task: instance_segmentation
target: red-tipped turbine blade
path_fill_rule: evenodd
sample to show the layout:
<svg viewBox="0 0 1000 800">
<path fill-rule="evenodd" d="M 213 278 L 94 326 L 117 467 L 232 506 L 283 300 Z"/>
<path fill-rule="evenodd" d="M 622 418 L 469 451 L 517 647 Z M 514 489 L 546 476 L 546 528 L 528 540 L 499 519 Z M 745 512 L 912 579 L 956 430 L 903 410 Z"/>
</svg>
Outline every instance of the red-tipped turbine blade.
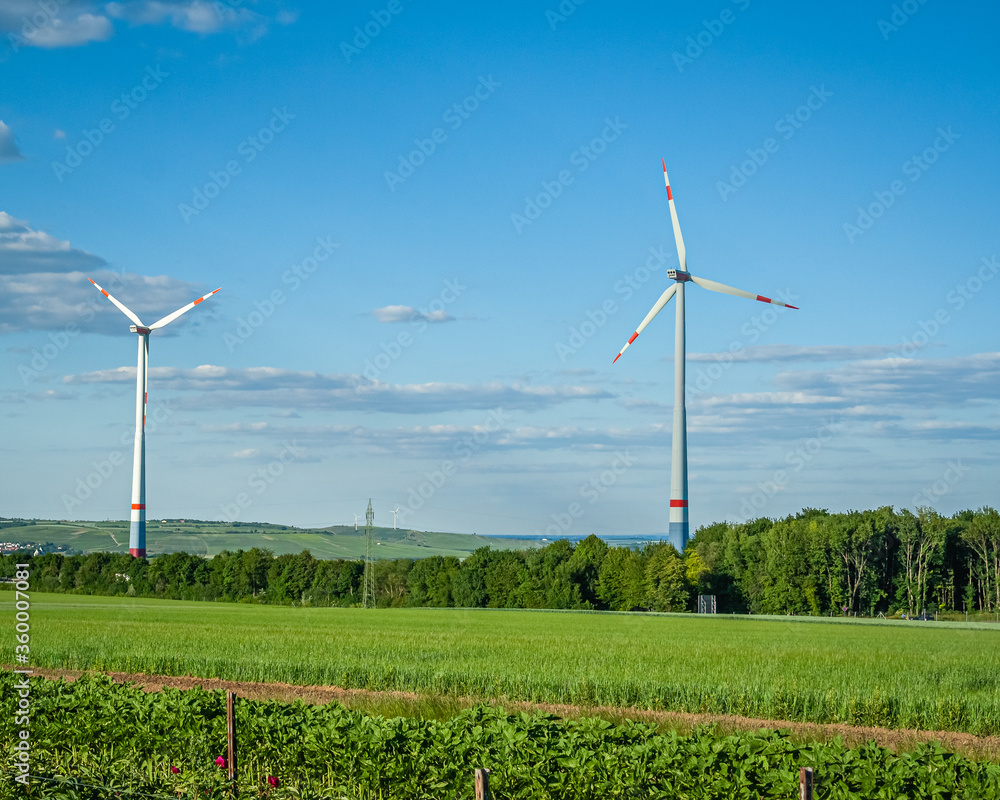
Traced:
<svg viewBox="0 0 1000 800">
<path fill-rule="evenodd" d="M 143 324 L 134 312 L 129 309 L 123 304 L 111 295 L 94 281 L 89 278 L 88 279 L 93 285 L 131 320 L 139 327 L 144 327 Z"/>
<path fill-rule="evenodd" d="M 668 196 L 668 200 L 676 246 L 679 260 L 679 268 L 683 271 L 687 272 L 686 257 L 686 251 L 682 236 L 680 227 L 667 172 L 665 165 L 665 159 L 661 159 L 662 163 L 665 183 Z"/>
<path fill-rule="evenodd" d="M 696 277 L 692 275 L 691 280 L 698 285 L 705 289 L 718 292 L 746 298 L 798 310 L 797 307 L 760 295 L 735 288 L 712 280 Z"/>
<path fill-rule="evenodd" d="M 613 361 L 614 364 L 622 354 L 635 340 L 650 322 L 669 301 L 675 293 L 677 288 L 677 283 L 673 283 L 661 296 L 657 301 L 625 345 Z"/>
<path fill-rule="evenodd" d="M 221 290 L 221 286 L 215 290 L 197 299 L 185 306 L 159 320 L 150 326 L 150 330 L 154 330 L 163 327 L 171 322 L 197 305 Z"/>
</svg>

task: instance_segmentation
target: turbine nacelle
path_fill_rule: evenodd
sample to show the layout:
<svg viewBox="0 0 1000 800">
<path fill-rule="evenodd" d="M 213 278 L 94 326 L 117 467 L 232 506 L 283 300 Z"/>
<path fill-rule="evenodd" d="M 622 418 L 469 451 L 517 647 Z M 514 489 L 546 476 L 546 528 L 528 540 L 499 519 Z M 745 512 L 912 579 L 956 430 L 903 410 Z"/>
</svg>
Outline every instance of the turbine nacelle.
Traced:
<svg viewBox="0 0 1000 800">
<path fill-rule="evenodd" d="M 681 270 L 671 269 L 667 269 L 667 278 L 680 282 L 686 282 L 692 280 L 690 273 Z"/>
<path fill-rule="evenodd" d="M 129 330 L 134 333 L 140 334 L 147 335 L 151 332 L 151 328 L 147 327 L 140 326 L 134 325 L 130 325 Z"/>
</svg>

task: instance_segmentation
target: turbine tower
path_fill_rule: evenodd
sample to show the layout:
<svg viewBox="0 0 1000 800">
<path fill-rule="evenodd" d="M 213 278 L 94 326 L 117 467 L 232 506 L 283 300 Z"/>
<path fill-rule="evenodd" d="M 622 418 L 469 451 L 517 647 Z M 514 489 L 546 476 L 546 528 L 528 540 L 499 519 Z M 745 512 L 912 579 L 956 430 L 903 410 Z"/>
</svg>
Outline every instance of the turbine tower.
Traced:
<svg viewBox="0 0 1000 800">
<path fill-rule="evenodd" d="M 136 392 L 136 415 L 130 520 L 129 552 L 131 556 L 144 558 L 146 554 L 145 527 L 145 425 L 147 397 L 147 380 L 149 349 L 149 333 L 165 326 L 221 289 L 217 289 L 166 316 L 149 326 L 144 326 L 138 316 L 92 280 L 88 278 L 93 285 L 133 322 L 129 329 L 138 335 L 138 354 Z"/>
<path fill-rule="evenodd" d="M 710 280 L 694 276 L 687 271 L 686 252 L 664 160 L 663 171 L 680 269 L 667 271 L 668 278 L 676 281 L 664 292 L 615 358 L 614 363 L 670 300 L 676 295 L 674 378 L 674 390 L 675 396 L 673 418 L 670 506 L 668 535 L 672 543 L 683 551 L 689 537 L 688 483 L 685 392 L 685 282 L 691 282 L 708 290 L 742 297 L 794 309 L 798 307 Z"/>
<path fill-rule="evenodd" d="M 390 512 L 393 514 L 393 530 L 397 530 L 397 516 L 400 509 L 398 507 Z"/>
</svg>

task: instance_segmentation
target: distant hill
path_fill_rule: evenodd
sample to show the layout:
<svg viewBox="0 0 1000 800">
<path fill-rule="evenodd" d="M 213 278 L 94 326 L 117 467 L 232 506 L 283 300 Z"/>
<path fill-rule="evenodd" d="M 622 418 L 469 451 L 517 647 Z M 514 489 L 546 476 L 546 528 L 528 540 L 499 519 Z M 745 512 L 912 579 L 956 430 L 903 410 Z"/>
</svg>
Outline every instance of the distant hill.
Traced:
<svg viewBox="0 0 1000 800">
<path fill-rule="evenodd" d="M 304 529 L 267 523 L 231 523 L 191 520 L 147 521 L 146 535 L 147 555 L 152 556 L 176 551 L 213 557 L 223 550 L 232 551 L 257 547 L 267 549 L 278 555 L 309 550 L 317 559 L 356 559 L 364 557 L 365 543 L 363 526 L 356 531 L 353 526 L 333 526 L 321 529 Z M 33 520 L 31 524 L 4 524 L 0 530 L 0 541 L 36 545 L 47 543 L 80 552 L 128 552 L 128 522 L 105 522 Z M 526 549 L 540 544 L 534 540 L 486 537 L 470 534 L 419 531 L 376 527 L 374 533 L 376 558 L 422 558 L 438 555 L 464 557 L 484 545 L 499 549 Z"/>
</svg>

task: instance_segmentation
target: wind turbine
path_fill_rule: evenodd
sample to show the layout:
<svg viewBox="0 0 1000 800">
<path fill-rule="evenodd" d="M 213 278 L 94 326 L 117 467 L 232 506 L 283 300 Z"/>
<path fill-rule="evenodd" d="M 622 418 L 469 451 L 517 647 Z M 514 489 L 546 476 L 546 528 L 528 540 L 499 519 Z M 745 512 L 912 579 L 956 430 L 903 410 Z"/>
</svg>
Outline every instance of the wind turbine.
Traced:
<svg viewBox="0 0 1000 800">
<path fill-rule="evenodd" d="M 358 528 L 358 523 L 359 515 L 355 514 L 354 513 L 355 523 L 355 529 L 357 532 Z"/>
<path fill-rule="evenodd" d="M 689 538 L 687 453 L 685 391 L 685 310 L 684 295 L 686 282 L 692 282 L 704 289 L 751 299 L 793 309 L 797 307 L 766 297 L 692 275 L 687 271 L 686 252 L 664 160 L 663 171 L 680 269 L 667 271 L 667 276 L 675 282 L 666 289 L 615 358 L 614 363 L 670 300 L 676 295 L 674 378 L 675 399 L 673 417 L 671 481 L 668 535 L 671 541 L 682 551 Z"/>
<path fill-rule="evenodd" d="M 146 554 L 145 531 L 145 429 L 149 343 L 149 335 L 152 331 L 163 327 L 219 291 L 221 287 L 175 311 L 149 326 L 144 326 L 138 316 L 92 280 L 88 278 L 92 284 L 134 323 L 129 329 L 138 335 L 138 353 L 136 395 L 136 414 L 130 522 L 129 551 L 131 556 L 144 558 Z"/>
<path fill-rule="evenodd" d="M 397 528 L 397 515 L 400 509 L 398 506 L 396 509 L 391 511 L 393 515 L 393 529 L 396 530 Z"/>
</svg>

